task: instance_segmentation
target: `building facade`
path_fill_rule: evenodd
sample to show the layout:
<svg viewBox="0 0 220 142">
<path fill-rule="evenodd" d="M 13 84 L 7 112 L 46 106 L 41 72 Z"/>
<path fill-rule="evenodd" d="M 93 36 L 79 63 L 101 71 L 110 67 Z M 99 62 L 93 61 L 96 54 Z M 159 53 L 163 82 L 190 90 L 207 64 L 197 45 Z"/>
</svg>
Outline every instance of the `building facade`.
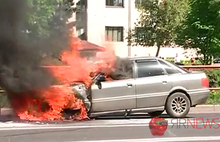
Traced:
<svg viewBox="0 0 220 142">
<path fill-rule="evenodd" d="M 134 28 L 136 22 L 139 17 L 139 13 L 135 5 L 141 3 L 141 0 L 78 0 L 77 4 L 79 8 L 75 15 L 76 19 L 76 35 L 82 39 L 101 46 L 105 46 L 107 44 L 114 48 L 116 55 L 123 57 L 130 56 L 145 56 L 149 55 L 154 56 L 156 53 L 156 47 L 142 47 L 138 46 L 134 47 L 129 47 L 126 38 L 128 34 L 129 29 Z M 159 56 L 166 57 L 175 57 L 176 53 L 183 56 L 182 53 L 187 53 L 180 47 L 171 48 L 169 47 L 162 47 L 161 51 Z"/>
<path fill-rule="evenodd" d="M 78 2 L 79 10 L 76 14 L 76 30 L 77 36 L 84 40 L 86 40 L 92 43 L 96 44 L 100 46 L 104 46 L 109 43 L 114 48 L 117 55 L 122 56 L 127 56 L 131 55 L 131 48 L 128 47 L 126 37 L 127 37 L 129 28 L 133 28 L 135 22 L 137 18 L 137 11 L 135 7 L 135 0 L 80 0 Z"/>
</svg>

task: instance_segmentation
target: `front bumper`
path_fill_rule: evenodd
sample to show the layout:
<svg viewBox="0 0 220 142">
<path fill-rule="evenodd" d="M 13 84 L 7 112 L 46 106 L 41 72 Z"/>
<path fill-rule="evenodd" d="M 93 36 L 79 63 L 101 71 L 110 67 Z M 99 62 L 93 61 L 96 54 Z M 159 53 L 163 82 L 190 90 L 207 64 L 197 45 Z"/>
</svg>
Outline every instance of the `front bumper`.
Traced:
<svg viewBox="0 0 220 142">
<path fill-rule="evenodd" d="M 83 83 L 74 83 L 76 84 L 71 84 L 72 90 L 74 94 L 75 94 L 77 98 L 82 100 L 86 108 L 87 112 L 89 112 L 91 107 L 91 102 L 89 101 L 86 87 Z"/>
</svg>

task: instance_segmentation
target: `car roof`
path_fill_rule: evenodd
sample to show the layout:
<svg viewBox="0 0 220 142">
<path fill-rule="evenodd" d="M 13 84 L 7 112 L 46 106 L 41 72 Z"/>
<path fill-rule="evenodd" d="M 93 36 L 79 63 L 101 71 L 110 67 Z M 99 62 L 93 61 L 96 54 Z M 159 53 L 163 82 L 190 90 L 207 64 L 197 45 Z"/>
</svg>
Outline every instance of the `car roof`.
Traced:
<svg viewBox="0 0 220 142">
<path fill-rule="evenodd" d="M 125 59 L 134 60 L 148 59 L 161 59 L 161 58 L 153 56 L 136 56 L 132 57 L 125 57 Z"/>
</svg>

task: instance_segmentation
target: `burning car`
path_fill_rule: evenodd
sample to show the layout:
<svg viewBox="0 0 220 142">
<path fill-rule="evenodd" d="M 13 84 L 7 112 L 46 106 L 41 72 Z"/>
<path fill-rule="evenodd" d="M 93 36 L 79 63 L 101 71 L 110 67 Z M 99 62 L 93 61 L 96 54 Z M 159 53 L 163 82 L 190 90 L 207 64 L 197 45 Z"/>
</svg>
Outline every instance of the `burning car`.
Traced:
<svg viewBox="0 0 220 142">
<path fill-rule="evenodd" d="M 13 108 L 21 119 L 30 120 L 42 120 L 71 119 L 75 119 L 79 120 L 118 113 L 122 114 L 126 116 L 133 112 L 146 112 L 151 116 L 157 116 L 161 114 L 165 111 L 172 117 L 185 117 L 188 113 L 191 107 L 195 107 L 196 105 L 205 103 L 209 95 L 209 81 L 204 72 L 190 72 L 183 69 L 160 58 L 152 57 L 133 57 L 122 59 L 117 57 L 114 69 L 110 70 L 111 66 L 109 68 L 108 72 L 105 70 L 96 69 L 92 74 L 90 69 L 90 75 L 82 76 L 84 75 L 79 73 L 70 74 L 75 70 L 69 67 L 53 70 L 56 72 L 57 78 L 61 78 L 66 84 L 66 85 L 53 86 L 44 90 L 40 90 L 33 92 L 29 92 L 25 94 L 11 95 L 15 98 L 11 98 Z M 80 67 L 80 71 L 85 73 L 85 68 L 78 66 L 77 71 Z M 41 94 L 40 97 L 35 94 Z"/>
<path fill-rule="evenodd" d="M 103 115 L 121 112 L 122 114 L 126 115 L 132 112 L 148 112 L 152 116 L 160 115 L 165 110 L 172 117 L 185 117 L 188 113 L 191 107 L 195 107 L 196 105 L 205 103 L 209 95 L 209 81 L 204 72 L 189 72 L 160 58 L 152 57 L 134 57 L 125 59 L 129 68 L 125 69 L 125 63 L 121 64 L 120 65 L 123 70 L 119 71 L 120 67 L 118 66 L 114 73 L 107 76 L 102 73 L 97 73 L 93 78 L 88 88 L 82 83 L 75 83 L 70 85 L 75 95 L 78 94 L 78 98 L 82 99 L 88 113 L 90 117 L 95 117 Z M 110 81 L 107 81 L 109 76 L 111 78 L 115 78 Z"/>
<path fill-rule="evenodd" d="M 116 57 L 114 53 L 110 48 L 106 48 L 102 53 L 96 53 L 96 56 L 90 60 L 81 57 L 78 48 L 80 44 L 76 38 L 72 38 L 71 50 L 65 50 L 60 56 L 60 60 L 67 66 L 50 66 L 47 70 L 48 73 L 60 83 L 56 85 L 41 85 L 43 79 L 41 79 L 37 86 L 30 85 L 27 83 L 25 76 L 13 78 L 16 81 L 24 80 L 22 85 L 26 87 L 26 91 L 20 92 L 14 92 L 9 89 L 6 90 L 13 109 L 20 119 L 27 120 L 61 120 L 65 119 L 80 120 L 107 114 L 120 113 L 127 115 L 132 112 L 136 112 L 143 111 L 148 113 L 152 116 L 160 115 L 165 110 L 172 117 L 185 117 L 188 113 L 191 107 L 204 103 L 207 99 L 209 95 L 209 81 L 204 72 L 189 72 L 160 58 L 152 57 L 142 57 L 122 58 Z M 40 72 L 39 68 L 30 66 L 33 73 L 37 68 Z M 38 80 L 33 74 L 29 80 L 33 79 Z M 15 87 L 20 87 L 19 81 Z M 42 74 L 46 73 L 46 69 Z"/>
<path fill-rule="evenodd" d="M 97 55 L 91 47 L 103 50 L 91 43 L 79 41 L 74 35 L 74 31 L 67 26 L 62 27 L 64 23 L 58 24 L 54 17 L 50 23 L 54 20 L 56 26 L 45 31 L 46 35 L 41 37 L 37 30 L 31 28 L 34 32 L 28 30 L 31 26 L 24 21 L 29 13 L 25 7 L 26 1 L 19 1 L 4 1 L 0 13 L 0 25 L 1 30 L 0 35 L 1 54 L 0 63 L 0 86 L 5 90 L 12 107 L 20 119 L 25 120 L 35 120 L 39 121 L 47 120 L 51 121 L 56 120 L 62 120 L 67 117 L 71 119 L 80 120 L 114 112 L 121 112 L 127 115 L 129 112 L 145 111 L 152 115 L 160 115 L 165 109 L 171 117 L 182 117 L 186 116 L 190 108 L 197 105 L 205 102 L 209 95 L 209 83 L 206 75 L 202 72 L 188 72 L 161 59 L 146 57 L 141 57 L 122 59 L 116 57 L 111 48 L 104 44 L 105 50 L 103 53 Z M 62 66 L 55 66 L 54 62 L 49 60 L 46 64 L 49 68 L 42 68 L 43 57 L 51 57 L 52 55 L 57 57 L 62 62 Z M 87 51 L 81 52 L 79 50 L 83 45 L 87 47 Z M 95 59 L 90 56 L 96 55 Z M 64 116 L 61 114 L 69 114 Z"/>
</svg>

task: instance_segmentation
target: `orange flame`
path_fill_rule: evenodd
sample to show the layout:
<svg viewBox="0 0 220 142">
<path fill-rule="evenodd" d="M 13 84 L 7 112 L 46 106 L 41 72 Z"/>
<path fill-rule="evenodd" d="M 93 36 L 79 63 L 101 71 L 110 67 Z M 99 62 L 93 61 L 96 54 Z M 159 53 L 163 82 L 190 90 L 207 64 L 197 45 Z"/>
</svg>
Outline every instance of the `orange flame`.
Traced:
<svg viewBox="0 0 220 142">
<path fill-rule="evenodd" d="M 50 121 L 55 120 L 63 120 L 62 113 L 61 115 L 62 110 L 68 108 L 72 109 L 81 110 L 79 115 L 72 117 L 77 120 L 87 119 L 88 118 L 87 114 L 86 109 L 82 101 L 82 100 L 76 98 L 75 94 L 72 93 L 68 85 L 63 85 L 61 86 L 52 86 L 44 90 L 38 90 L 32 93 L 34 94 L 30 96 L 30 93 L 25 94 L 21 94 L 16 98 L 11 100 L 12 106 L 19 117 L 23 120 L 39 120 L 37 121 L 46 120 Z M 79 55 L 78 47 L 80 47 L 80 43 L 78 39 L 73 36 L 71 46 L 73 50 L 66 51 L 61 54 L 61 60 L 69 66 L 64 67 L 64 66 L 50 68 L 51 71 L 58 80 L 63 84 L 68 84 L 79 81 L 84 83 L 88 87 L 91 81 L 90 72 L 99 72 L 101 71 L 107 73 L 111 70 L 114 64 L 115 60 L 115 56 L 111 48 L 106 48 L 106 51 L 99 55 L 96 59 L 97 62 L 94 64 L 89 64 L 86 58 L 81 58 Z"/>
</svg>

